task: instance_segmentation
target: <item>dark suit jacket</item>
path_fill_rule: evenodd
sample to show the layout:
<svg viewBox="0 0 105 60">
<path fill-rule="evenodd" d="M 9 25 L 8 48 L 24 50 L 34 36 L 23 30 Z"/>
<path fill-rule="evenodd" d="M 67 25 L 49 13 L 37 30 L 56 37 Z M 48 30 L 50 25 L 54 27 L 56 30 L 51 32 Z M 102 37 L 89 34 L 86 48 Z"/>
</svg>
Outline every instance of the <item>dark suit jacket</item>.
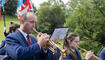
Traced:
<svg viewBox="0 0 105 60">
<path fill-rule="evenodd" d="M 21 33 L 18 29 L 17 31 L 13 33 L 8 35 L 6 39 L 6 50 L 9 58 L 5 60 L 46 60 L 47 56 L 47 53 L 44 53 L 42 49 L 40 49 L 39 44 L 38 46 L 37 41 L 34 37 L 30 36 L 30 37 L 32 44 L 33 45 L 29 46 L 25 38 Z"/>
<path fill-rule="evenodd" d="M 50 50 L 48 50 L 49 54 L 48 52 L 48 56 L 47 60 L 59 60 L 60 55 L 61 57 L 60 50 L 58 48 L 56 53 L 54 53 Z"/>
<path fill-rule="evenodd" d="M 99 55 L 99 59 L 100 58 L 103 60 L 105 60 L 105 46 L 100 53 Z"/>
<path fill-rule="evenodd" d="M 76 52 L 77 56 L 76 54 L 77 60 L 82 60 L 80 54 L 78 50 L 76 50 Z M 66 56 L 68 57 L 61 59 L 64 60 L 73 60 L 71 56 L 69 55 Z"/>
</svg>

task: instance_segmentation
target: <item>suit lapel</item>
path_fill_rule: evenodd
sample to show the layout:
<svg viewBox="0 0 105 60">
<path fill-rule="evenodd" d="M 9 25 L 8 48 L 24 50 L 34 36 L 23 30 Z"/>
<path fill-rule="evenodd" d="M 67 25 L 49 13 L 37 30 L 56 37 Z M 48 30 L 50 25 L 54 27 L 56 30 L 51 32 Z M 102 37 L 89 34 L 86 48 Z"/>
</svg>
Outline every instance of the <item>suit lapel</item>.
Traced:
<svg viewBox="0 0 105 60">
<path fill-rule="evenodd" d="M 18 39 L 21 44 L 21 45 L 28 46 L 29 46 L 25 38 L 19 30 L 15 31 L 17 32 Z"/>
</svg>

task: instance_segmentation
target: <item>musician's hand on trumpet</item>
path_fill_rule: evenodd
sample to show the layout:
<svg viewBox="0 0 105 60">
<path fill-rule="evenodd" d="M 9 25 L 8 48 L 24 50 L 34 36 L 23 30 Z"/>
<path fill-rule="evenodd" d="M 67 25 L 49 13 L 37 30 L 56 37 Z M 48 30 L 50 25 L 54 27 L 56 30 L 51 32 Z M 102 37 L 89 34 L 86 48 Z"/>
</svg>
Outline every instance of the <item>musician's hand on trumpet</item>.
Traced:
<svg viewBox="0 0 105 60">
<path fill-rule="evenodd" d="M 49 41 L 50 35 L 49 35 L 45 33 L 41 34 L 38 34 L 37 37 L 39 46 L 46 48 L 50 47 L 50 45 Z"/>
<path fill-rule="evenodd" d="M 87 51 L 87 50 L 80 47 L 78 47 L 79 49 L 85 52 L 87 52 L 85 58 L 89 60 L 93 60 L 97 59 L 98 60 L 102 60 L 100 58 L 93 54 L 93 52 L 89 51 Z M 83 54 L 83 56 L 84 56 L 84 55 Z"/>
<path fill-rule="evenodd" d="M 87 51 L 85 58 L 87 60 L 94 60 L 94 57 L 93 54 L 94 56 L 93 52 L 89 51 Z"/>
</svg>

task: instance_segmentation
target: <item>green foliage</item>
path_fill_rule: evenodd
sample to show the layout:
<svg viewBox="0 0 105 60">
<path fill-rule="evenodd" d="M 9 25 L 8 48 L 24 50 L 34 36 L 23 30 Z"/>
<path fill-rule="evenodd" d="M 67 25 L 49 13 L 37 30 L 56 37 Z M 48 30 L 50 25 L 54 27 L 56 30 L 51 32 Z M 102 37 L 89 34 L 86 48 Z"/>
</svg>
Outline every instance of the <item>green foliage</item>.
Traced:
<svg viewBox="0 0 105 60">
<path fill-rule="evenodd" d="M 66 20 L 65 26 L 69 27 L 70 28 L 70 32 L 74 32 L 79 34 L 82 39 L 82 40 L 86 39 L 94 41 L 96 41 L 100 42 L 99 45 L 100 43 L 103 44 L 105 43 L 105 39 L 104 38 L 105 34 L 104 30 L 105 30 L 104 26 L 105 24 L 104 25 L 105 19 L 105 18 L 98 8 L 95 7 L 97 6 L 91 3 L 90 2 L 90 1 L 84 3 L 85 2 L 81 1 L 82 3 L 79 7 L 78 5 L 78 8 L 74 9 L 73 12 L 71 12 Z"/>
<path fill-rule="evenodd" d="M 5 0 L 4 8 L 5 10 L 5 14 L 8 15 L 13 15 L 11 16 L 15 15 L 17 7 L 17 1 L 19 0 Z"/>
<path fill-rule="evenodd" d="M 85 52 L 87 51 L 91 51 L 97 56 L 99 51 L 100 51 L 102 47 L 98 45 L 99 43 L 98 42 L 94 42 L 91 40 L 86 40 L 82 41 L 80 40 L 79 46 L 83 49 L 82 51 L 80 48 L 79 50 L 82 57 L 82 59 L 84 59 L 87 52 Z M 87 50 L 85 51 L 83 51 L 83 50 Z M 96 58 L 95 60 L 97 60 Z"/>
<path fill-rule="evenodd" d="M 38 9 L 37 18 L 37 27 L 38 31 L 50 33 L 51 34 L 53 32 L 54 28 L 60 27 L 64 27 L 63 26 L 65 19 L 64 13 L 60 6 L 60 5 L 55 4 L 53 5 L 52 5 L 48 3 L 43 3 L 40 7 L 39 11 Z"/>
<path fill-rule="evenodd" d="M 32 2 L 33 13 L 34 11 L 36 14 L 37 9 Z"/>
<path fill-rule="evenodd" d="M 97 55 L 97 54 L 101 48 L 102 47 L 98 45 L 98 42 L 94 42 L 90 40 L 84 40 L 86 41 L 81 41 L 79 45 L 80 47 L 87 50 L 88 51 L 92 50 L 90 51 L 94 52 L 95 55 Z M 83 53 L 84 53 L 84 51 L 80 51 Z M 88 48 L 87 49 L 87 47 L 88 47 Z M 97 49 L 97 47 L 98 47 L 98 48 Z"/>
<path fill-rule="evenodd" d="M 93 3 L 94 7 L 94 8 L 98 9 L 101 14 L 105 17 L 105 10 L 104 12 L 105 8 L 104 9 L 105 5 L 105 1 L 103 0 L 92 0 L 91 2 Z"/>
</svg>

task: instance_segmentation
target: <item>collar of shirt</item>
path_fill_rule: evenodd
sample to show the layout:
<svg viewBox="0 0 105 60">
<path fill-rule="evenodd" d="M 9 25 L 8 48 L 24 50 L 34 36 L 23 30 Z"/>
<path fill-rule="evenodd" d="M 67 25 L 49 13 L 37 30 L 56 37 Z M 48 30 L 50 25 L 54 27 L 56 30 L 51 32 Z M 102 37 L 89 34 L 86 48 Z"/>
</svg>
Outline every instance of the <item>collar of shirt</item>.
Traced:
<svg viewBox="0 0 105 60">
<path fill-rule="evenodd" d="M 72 52 L 75 52 L 75 49 L 70 48 Z"/>
<path fill-rule="evenodd" d="M 18 29 L 23 35 L 27 41 L 27 36 L 28 34 L 24 32 L 20 29 Z M 40 48 L 41 50 L 41 46 L 39 46 Z M 45 53 L 47 52 L 45 51 L 44 51 Z"/>
<path fill-rule="evenodd" d="M 27 36 L 28 34 L 24 32 L 20 29 L 18 29 L 23 35 L 27 41 Z"/>
</svg>

